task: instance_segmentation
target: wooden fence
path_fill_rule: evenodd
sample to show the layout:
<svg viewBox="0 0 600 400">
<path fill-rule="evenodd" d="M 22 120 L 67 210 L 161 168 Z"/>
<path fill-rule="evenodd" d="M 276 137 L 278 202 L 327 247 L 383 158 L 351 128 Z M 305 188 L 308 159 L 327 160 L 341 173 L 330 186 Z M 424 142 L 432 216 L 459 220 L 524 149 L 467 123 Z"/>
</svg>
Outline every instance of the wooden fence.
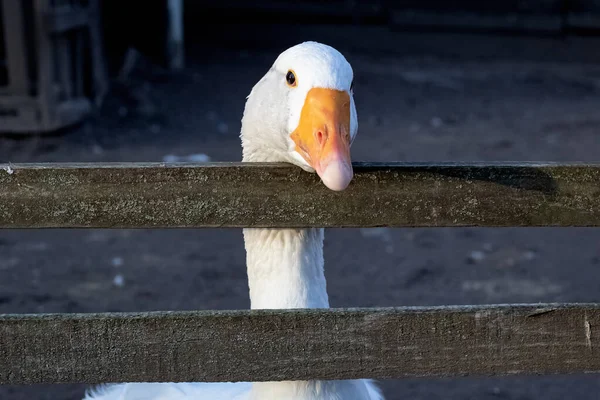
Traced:
<svg viewBox="0 0 600 400">
<path fill-rule="evenodd" d="M 91 383 L 137 381 L 255 381 L 315 379 L 384 378 L 533 374 L 600 373 L 600 304 L 512 304 L 507 305 L 308 310 L 256 310 L 132 313 L 0 315 L 0 384 L 67 383 Z M 338 193 L 327 190 L 314 175 L 286 165 L 223 163 L 199 165 L 129 164 L 77 165 L 0 165 L 0 228 L 17 228 L 354 227 L 475 226 L 600 226 L 600 164 L 355 164 L 355 177 L 348 190 Z"/>
</svg>

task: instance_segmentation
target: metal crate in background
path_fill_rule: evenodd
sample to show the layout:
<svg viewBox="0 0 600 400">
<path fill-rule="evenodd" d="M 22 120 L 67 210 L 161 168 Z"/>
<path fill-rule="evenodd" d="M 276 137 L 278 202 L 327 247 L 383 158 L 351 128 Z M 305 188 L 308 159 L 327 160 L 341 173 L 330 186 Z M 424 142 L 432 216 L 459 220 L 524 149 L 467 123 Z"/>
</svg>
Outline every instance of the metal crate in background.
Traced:
<svg viewBox="0 0 600 400">
<path fill-rule="evenodd" d="M 89 114 L 95 102 L 102 98 L 107 88 L 99 23 L 98 0 L 0 0 L 0 133 L 41 133 L 54 131 L 80 122 Z"/>
</svg>

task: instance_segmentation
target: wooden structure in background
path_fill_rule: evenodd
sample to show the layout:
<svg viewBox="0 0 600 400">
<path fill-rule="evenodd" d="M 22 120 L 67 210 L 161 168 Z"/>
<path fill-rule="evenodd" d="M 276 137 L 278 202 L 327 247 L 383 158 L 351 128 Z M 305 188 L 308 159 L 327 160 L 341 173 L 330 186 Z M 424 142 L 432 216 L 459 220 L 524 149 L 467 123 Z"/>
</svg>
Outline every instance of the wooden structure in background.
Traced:
<svg viewBox="0 0 600 400">
<path fill-rule="evenodd" d="M 509 0 L 495 1 L 461 0 L 450 1 L 444 0 L 387 0 L 386 5 L 392 27 L 399 29 L 418 29 L 478 31 L 491 32 L 495 31 L 502 32 L 537 34 L 556 34 L 600 29 L 600 0 Z"/>
<path fill-rule="evenodd" d="M 600 304 L 510 304 L 502 305 L 337 309 L 255 310 L 79 314 L 0 315 L 0 384 L 214 381 L 261 381 L 333 379 L 600 373 Z M 74 164 L 0 165 L 0 228 L 51 228 L 316 227 L 509 226 L 600 226 L 600 164 L 355 164 L 355 177 L 346 192 L 329 191 L 316 176 L 289 165 L 226 163 L 193 165 L 131 164 Z"/>
<path fill-rule="evenodd" d="M 0 28 L 2 32 L 0 45 L 4 50 L 1 54 L 4 64 L 4 82 L 0 82 L 0 133 L 36 133 L 52 131 L 77 123 L 87 116 L 94 102 L 100 100 L 107 90 L 107 81 L 104 70 L 100 28 L 98 23 L 97 0 L 0 0 L 1 13 Z"/>
<path fill-rule="evenodd" d="M 596 31 L 600 30 L 600 0 L 570 0 L 568 3 L 568 13 L 566 17 L 566 22 L 567 26 L 577 29 L 592 31 Z"/>
<path fill-rule="evenodd" d="M 167 12 L 168 16 L 167 31 L 166 59 L 169 69 L 174 70 L 178 70 L 183 68 L 185 63 L 184 50 L 183 3 L 184 4 L 183 0 L 167 0 Z"/>
<path fill-rule="evenodd" d="M 600 30 L 600 0 L 512 0 L 492 1 L 470 0 L 381 0 L 367 1 L 345 0 L 334 0 L 325 2 L 316 0 L 304 0 L 293 2 L 282 0 L 259 0 L 251 2 L 240 0 L 223 0 L 216 2 L 208 0 L 192 0 L 190 6 L 197 14 L 204 10 L 224 10 L 225 14 L 233 12 L 239 15 L 249 12 L 272 16 L 276 20 L 292 16 L 301 17 L 309 23 L 316 18 L 321 18 L 321 22 L 334 21 L 359 22 L 389 24 L 392 28 L 400 30 L 436 31 L 452 30 L 474 32 L 500 32 L 536 34 L 554 34 L 586 30 Z"/>
</svg>

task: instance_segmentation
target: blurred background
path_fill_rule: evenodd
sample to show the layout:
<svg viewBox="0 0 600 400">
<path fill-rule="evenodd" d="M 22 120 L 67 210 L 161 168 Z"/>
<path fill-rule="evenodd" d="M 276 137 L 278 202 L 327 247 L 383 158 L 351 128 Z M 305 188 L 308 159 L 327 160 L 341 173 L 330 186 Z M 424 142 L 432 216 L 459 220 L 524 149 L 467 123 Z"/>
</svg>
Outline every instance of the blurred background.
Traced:
<svg viewBox="0 0 600 400">
<path fill-rule="evenodd" d="M 246 96 L 283 49 L 308 39 L 336 46 L 353 65 L 360 131 L 352 149 L 354 161 L 598 161 L 600 154 L 600 0 L 412 1 L 206 1 L 178 0 L 120 1 L 0 0 L 0 162 L 240 161 L 239 127 Z M 433 228 L 425 229 L 330 229 L 325 242 L 326 274 L 332 307 L 600 301 L 600 231 L 593 229 L 528 229 Z M 196 230 L 0 230 L 0 313 L 86 312 L 249 308 L 243 239 L 239 229 L 200 229 Z M 435 400 L 439 399 L 600 400 L 600 379 L 596 376 L 530 377 L 390 380 L 381 382 L 387 399 Z M 0 386 L 0 400 L 74 400 L 82 398 L 84 385 Z"/>
</svg>

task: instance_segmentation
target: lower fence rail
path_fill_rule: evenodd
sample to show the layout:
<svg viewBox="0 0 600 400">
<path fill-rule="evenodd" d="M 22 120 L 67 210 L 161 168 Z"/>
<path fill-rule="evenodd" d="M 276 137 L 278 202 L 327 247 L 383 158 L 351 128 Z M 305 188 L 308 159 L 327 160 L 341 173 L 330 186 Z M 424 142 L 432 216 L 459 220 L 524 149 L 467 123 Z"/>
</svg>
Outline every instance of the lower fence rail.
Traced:
<svg viewBox="0 0 600 400">
<path fill-rule="evenodd" d="M 354 309 L 272 310 L 169 312 L 85 314 L 0 315 L 0 384 L 147 382 L 206 381 L 263 381 L 329 379 L 431 377 L 486 375 L 600 373 L 600 304 L 535 304 L 530 305 L 458 306 Z"/>
</svg>

